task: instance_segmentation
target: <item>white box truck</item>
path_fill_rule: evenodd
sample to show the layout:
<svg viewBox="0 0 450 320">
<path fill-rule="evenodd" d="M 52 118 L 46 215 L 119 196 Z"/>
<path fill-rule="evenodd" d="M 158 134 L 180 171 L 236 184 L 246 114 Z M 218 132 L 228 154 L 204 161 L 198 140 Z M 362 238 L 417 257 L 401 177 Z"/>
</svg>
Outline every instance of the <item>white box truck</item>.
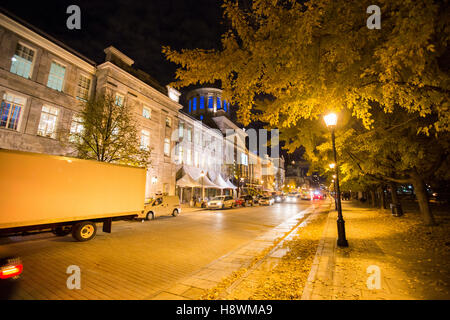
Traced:
<svg viewBox="0 0 450 320">
<path fill-rule="evenodd" d="M 96 223 L 103 223 L 103 231 L 110 233 L 113 220 L 145 216 L 144 209 L 146 169 L 67 157 L 8 150 L 0 150 L 0 234 L 7 234 L 35 230 L 52 229 L 56 235 L 65 235 L 71 232 L 74 238 L 79 241 L 86 241 L 92 239 L 96 233 Z"/>
</svg>

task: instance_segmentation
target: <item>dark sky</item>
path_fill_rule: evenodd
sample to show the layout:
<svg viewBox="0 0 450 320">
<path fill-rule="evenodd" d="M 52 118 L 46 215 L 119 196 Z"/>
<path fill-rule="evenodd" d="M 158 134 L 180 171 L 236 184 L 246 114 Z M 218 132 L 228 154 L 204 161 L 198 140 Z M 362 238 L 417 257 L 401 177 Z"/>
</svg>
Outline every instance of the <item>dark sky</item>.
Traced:
<svg viewBox="0 0 450 320">
<path fill-rule="evenodd" d="M 144 70 L 164 86 L 174 80 L 175 65 L 166 61 L 161 52 L 161 47 L 165 44 L 177 49 L 186 48 L 202 48 L 207 49 L 220 47 L 220 36 L 226 29 L 222 17 L 221 0 L 97 0 L 85 1 L 67 0 L 27 1 L 26 5 L 20 1 L 2 0 L 2 7 L 19 17 L 66 44 L 82 54 L 98 63 L 104 62 L 104 48 L 113 45 L 135 61 L 135 67 Z M 66 12 L 68 5 L 77 4 L 81 10 L 81 30 L 69 30 L 66 26 L 66 21 L 69 16 Z"/>
</svg>

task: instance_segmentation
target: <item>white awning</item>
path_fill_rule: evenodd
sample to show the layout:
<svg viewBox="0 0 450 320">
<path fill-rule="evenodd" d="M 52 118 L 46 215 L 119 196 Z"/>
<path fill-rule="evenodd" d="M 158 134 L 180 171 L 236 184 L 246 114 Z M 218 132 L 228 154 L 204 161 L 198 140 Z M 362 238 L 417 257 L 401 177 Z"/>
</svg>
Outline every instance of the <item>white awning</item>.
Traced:
<svg viewBox="0 0 450 320">
<path fill-rule="evenodd" d="M 214 183 L 205 175 L 202 178 L 201 176 L 196 180 L 199 185 L 200 183 L 200 187 L 209 188 L 214 188 L 221 189 L 221 187 L 220 187 Z"/>
<path fill-rule="evenodd" d="M 220 174 L 218 174 L 215 181 L 213 182 L 217 185 L 222 189 L 227 189 L 231 187 L 225 182 L 225 181 Z"/>
<path fill-rule="evenodd" d="M 235 189 L 236 189 L 238 188 L 234 185 L 228 180 L 227 179 L 226 183 L 228 186 L 228 188 Z"/>
<path fill-rule="evenodd" d="M 189 174 L 185 174 L 182 178 L 176 181 L 176 185 L 180 187 L 202 187 L 196 181 L 191 178 Z"/>
</svg>

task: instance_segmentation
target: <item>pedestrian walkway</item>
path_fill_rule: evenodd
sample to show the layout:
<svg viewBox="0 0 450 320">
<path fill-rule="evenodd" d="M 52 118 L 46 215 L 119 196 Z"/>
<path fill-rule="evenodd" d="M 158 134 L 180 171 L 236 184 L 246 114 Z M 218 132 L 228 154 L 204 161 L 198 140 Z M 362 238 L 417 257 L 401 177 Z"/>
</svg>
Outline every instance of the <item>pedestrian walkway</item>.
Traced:
<svg viewBox="0 0 450 320">
<path fill-rule="evenodd" d="M 450 299 L 450 260 L 449 247 L 450 222 L 446 216 L 442 217 L 439 226 L 429 227 L 423 225 L 417 212 L 406 212 L 404 217 L 393 217 L 389 211 L 366 208 L 354 203 L 343 202 L 343 211 L 349 248 L 341 248 L 336 246 L 337 234 L 337 213 L 333 210 L 329 214 L 311 271 L 302 296 L 303 300 L 365 299 L 369 300 L 400 299 Z"/>
</svg>

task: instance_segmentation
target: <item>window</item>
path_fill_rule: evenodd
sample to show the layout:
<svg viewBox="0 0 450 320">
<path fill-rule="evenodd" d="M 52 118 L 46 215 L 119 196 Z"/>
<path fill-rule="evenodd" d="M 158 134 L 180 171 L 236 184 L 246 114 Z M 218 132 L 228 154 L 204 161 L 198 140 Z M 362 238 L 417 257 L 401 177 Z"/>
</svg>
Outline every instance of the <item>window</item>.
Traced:
<svg viewBox="0 0 450 320">
<path fill-rule="evenodd" d="M 31 78 L 31 71 L 35 52 L 31 49 L 19 43 L 18 42 L 14 56 L 12 58 L 12 62 L 10 72 L 16 74 L 25 78 Z"/>
<path fill-rule="evenodd" d="M 87 101 L 89 97 L 89 93 L 91 81 L 91 79 L 85 76 L 81 75 L 80 75 L 77 87 L 77 91 L 76 98 L 83 101 Z"/>
<path fill-rule="evenodd" d="M 187 131 L 187 138 L 189 142 L 192 142 L 192 132 L 191 128 L 188 128 Z"/>
<path fill-rule="evenodd" d="M 6 128 L 15 130 L 19 130 L 19 124 L 26 100 L 26 99 L 11 94 L 5 93 L 2 100 L 0 108 L 0 128 Z"/>
<path fill-rule="evenodd" d="M 70 131 L 71 135 L 69 139 L 71 142 L 75 142 L 80 140 L 80 136 L 82 133 L 84 129 L 83 121 L 81 117 L 75 114 L 76 115 L 73 115 Z"/>
<path fill-rule="evenodd" d="M 170 140 L 169 138 L 165 138 L 164 141 L 164 155 L 166 156 L 170 156 Z"/>
<path fill-rule="evenodd" d="M 179 149 L 179 162 L 180 164 L 183 163 L 183 148 L 180 144 Z"/>
<path fill-rule="evenodd" d="M 194 166 L 197 167 L 198 167 L 199 163 L 199 155 L 197 151 L 194 151 Z"/>
<path fill-rule="evenodd" d="M 192 109 L 192 100 L 189 100 L 189 113 L 191 113 Z"/>
<path fill-rule="evenodd" d="M 220 97 L 217 97 L 217 109 L 220 109 L 221 107 L 221 101 Z"/>
<path fill-rule="evenodd" d="M 187 163 L 188 165 L 192 165 L 192 155 L 190 147 L 188 150 L 187 148 Z"/>
<path fill-rule="evenodd" d="M 167 127 L 171 127 L 171 118 L 167 117 L 166 118 L 166 125 Z"/>
<path fill-rule="evenodd" d="M 146 107 L 143 107 L 143 114 L 142 114 L 144 118 L 149 119 L 151 119 L 151 109 Z"/>
<path fill-rule="evenodd" d="M 213 96 L 209 96 L 208 99 L 208 107 L 209 109 L 213 109 Z"/>
<path fill-rule="evenodd" d="M 62 65 L 56 62 L 52 62 L 48 78 L 47 86 L 50 88 L 60 91 L 62 91 L 63 87 L 65 72 L 65 66 Z"/>
<path fill-rule="evenodd" d="M 56 136 L 56 127 L 59 110 L 58 108 L 43 105 L 41 115 L 40 122 L 38 128 L 38 135 L 42 135 L 40 136 L 55 138 Z"/>
<path fill-rule="evenodd" d="M 124 100 L 124 96 L 120 94 L 116 93 L 115 100 L 115 104 L 118 106 L 123 106 Z"/>
<path fill-rule="evenodd" d="M 183 138 L 184 134 L 184 124 L 185 123 L 181 122 L 179 124 L 179 138 Z"/>
<path fill-rule="evenodd" d="M 142 130 L 141 133 L 141 139 L 140 148 L 143 150 L 149 150 L 150 140 L 150 135 L 149 131 L 145 130 Z"/>
<path fill-rule="evenodd" d="M 204 96 L 200 96 L 200 100 L 199 101 L 200 105 L 200 109 L 204 109 L 205 105 L 205 100 Z"/>
<path fill-rule="evenodd" d="M 193 99 L 193 111 L 196 111 L 197 107 L 197 99 L 195 96 Z"/>
</svg>

